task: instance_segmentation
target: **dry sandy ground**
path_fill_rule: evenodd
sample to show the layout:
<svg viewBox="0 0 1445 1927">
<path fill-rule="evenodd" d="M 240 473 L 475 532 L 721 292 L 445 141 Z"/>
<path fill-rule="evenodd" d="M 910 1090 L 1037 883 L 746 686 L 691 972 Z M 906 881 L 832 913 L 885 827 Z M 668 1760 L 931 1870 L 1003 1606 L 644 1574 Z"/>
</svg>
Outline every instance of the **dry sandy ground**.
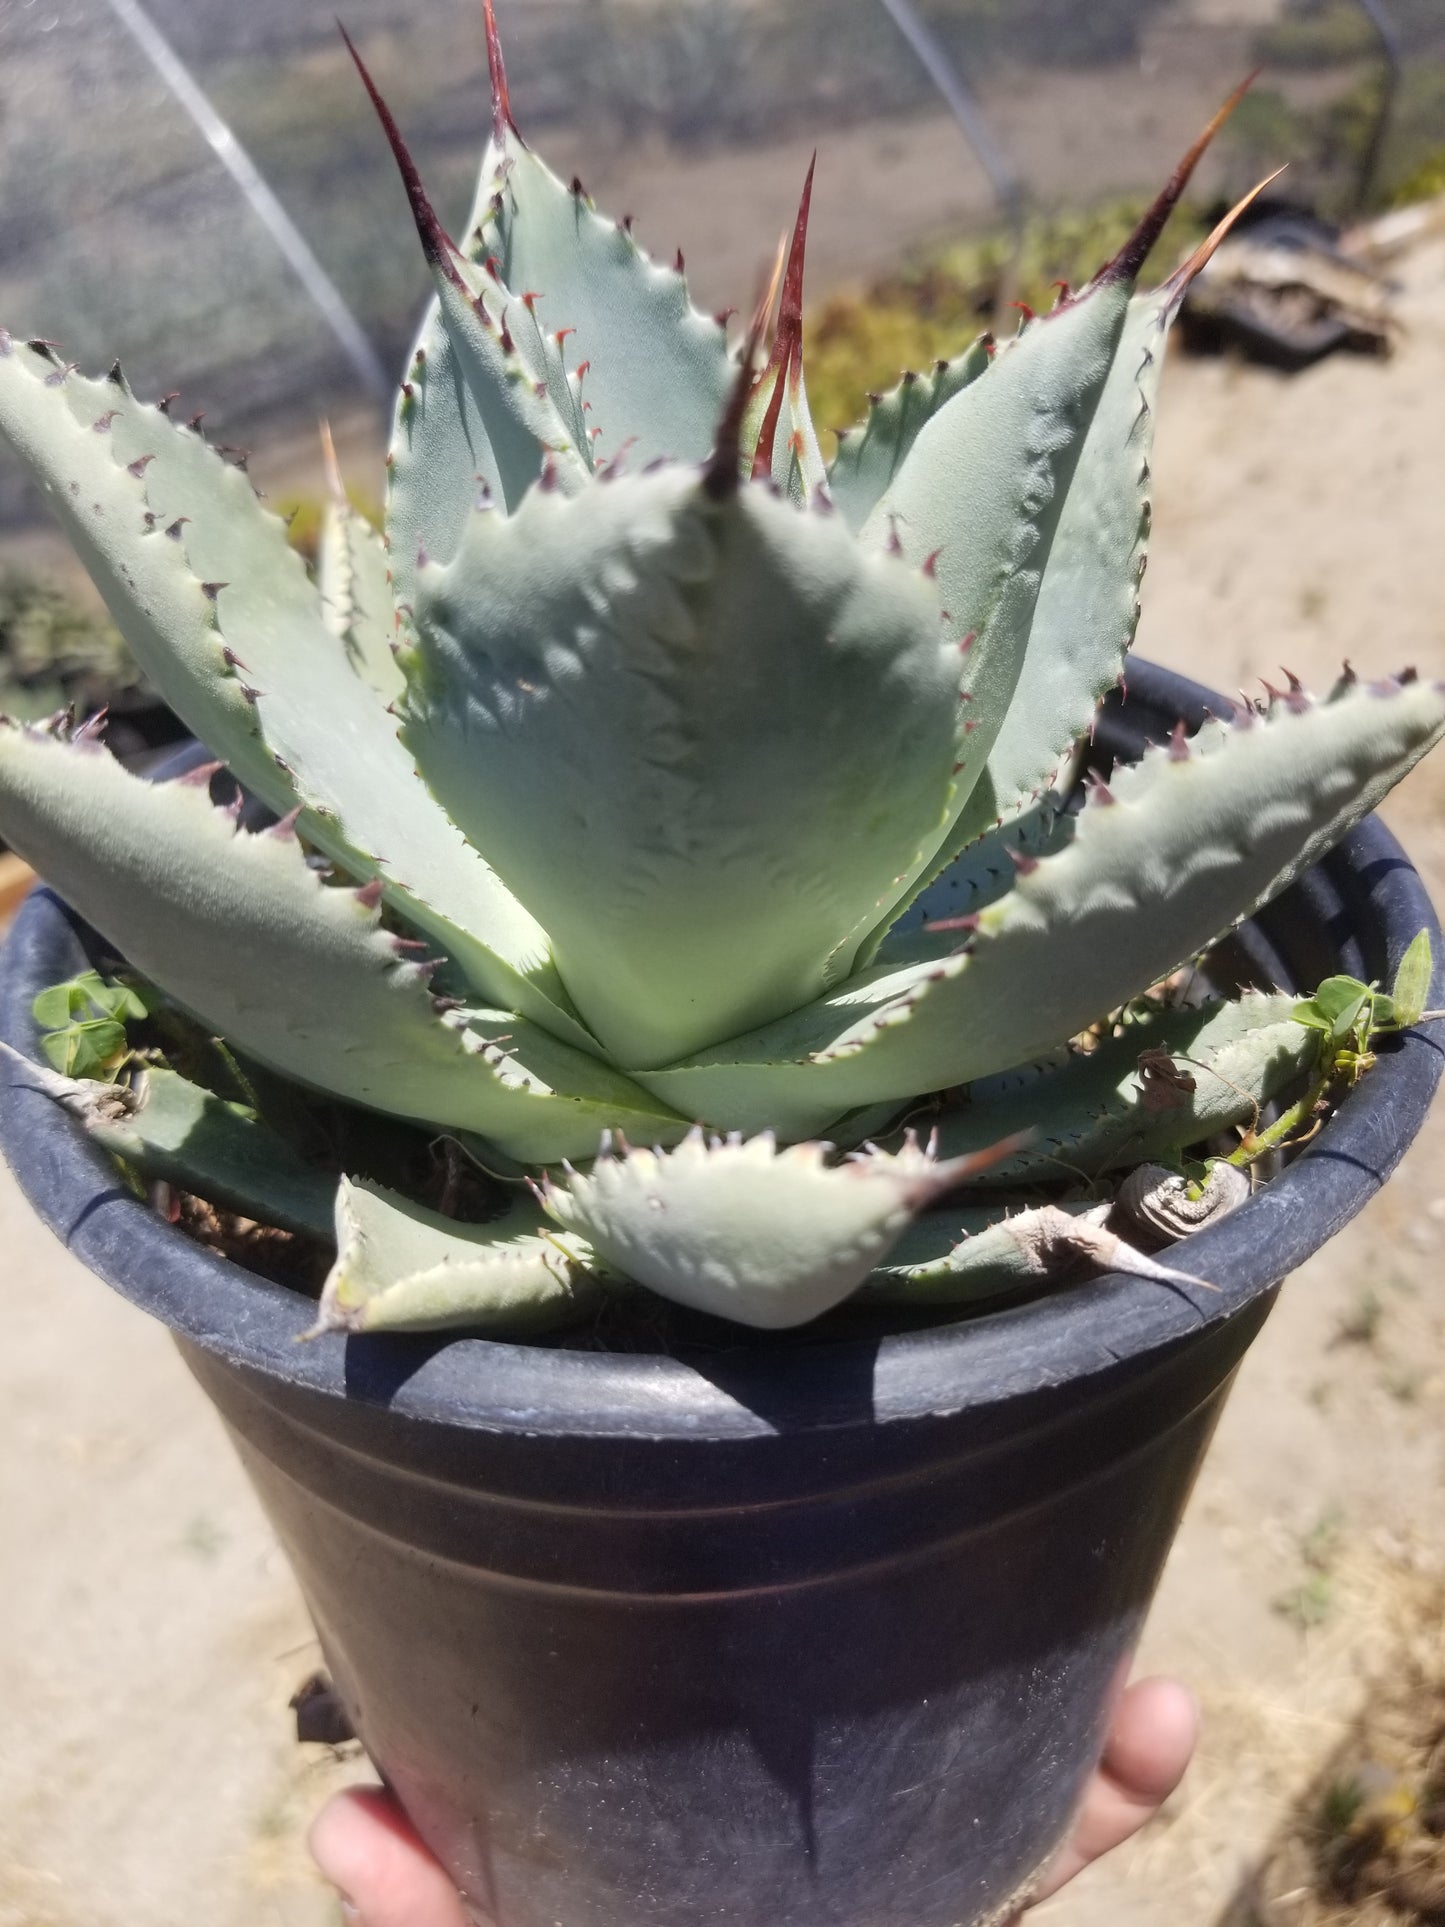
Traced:
<svg viewBox="0 0 1445 1927">
<path fill-rule="evenodd" d="M 0 1927 L 322 1927 L 336 1916 L 304 1865 L 299 1829 L 339 1770 L 291 1746 L 286 1697 L 313 1664 L 306 1619 L 215 1421 L 160 1332 L 78 1271 L 0 1178 L 0 1235 L 6 1259 L 0 1377 L 0 1510 L 7 1541 L 0 1621 Z M 1330 1749 L 1380 1650 L 1381 1602 L 1400 1563 L 1441 1557 L 1444 1394 L 1445 1112 L 1372 1210 L 1294 1281 L 1246 1365 L 1177 1547 L 1145 1641 L 1144 1664 L 1182 1672 L 1199 1686 L 1209 1720 L 1200 1763 L 1164 1823 L 1039 1915 L 1053 1927 L 1211 1927 L 1294 1791 Z M 1441 583 L 1445 425 L 1445 247 L 1412 266 L 1408 338 L 1391 366 L 1340 360 L 1293 381 L 1223 363 L 1175 365 L 1163 407 L 1155 543 L 1142 648 L 1225 688 L 1284 663 L 1320 684 L 1346 653 L 1362 665 L 1445 670 Z M 1445 768 L 1419 773 L 1387 812 L 1438 887 L 1445 883 Z M 1309 1630 L 1272 1604 L 1313 1579 Z"/>
</svg>

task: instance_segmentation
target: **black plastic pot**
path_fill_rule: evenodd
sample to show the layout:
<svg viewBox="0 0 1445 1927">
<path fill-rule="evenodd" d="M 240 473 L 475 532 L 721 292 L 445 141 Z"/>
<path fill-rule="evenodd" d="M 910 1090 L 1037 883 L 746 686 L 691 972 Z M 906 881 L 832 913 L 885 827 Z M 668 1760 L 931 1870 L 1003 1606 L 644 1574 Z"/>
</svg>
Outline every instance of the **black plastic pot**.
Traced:
<svg viewBox="0 0 1445 1927">
<path fill-rule="evenodd" d="M 1390 1048 L 1310 1150 L 1246 1207 L 1181 1250 L 1179 1262 L 1220 1290 L 1177 1291 L 1119 1277 L 1011 1310 L 868 1344 L 757 1345 L 680 1357 L 604 1355 L 465 1340 L 333 1339 L 298 1347 L 310 1305 L 192 1245 L 131 1198 L 62 1112 L 12 1079 L 2 1107 L 5 1150 L 35 1205 L 80 1259 L 172 1328 L 186 1360 L 223 1414 L 308 1598 L 340 1694 L 372 1756 L 477 1907 L 508 1927 L 954 1927 L 1004 1918 L 1063 1838 L 1188 1492 L 1234 1371 L 1283 1278 L 1369 1201 L 1419 1128 L 1442 1068 L 1440 1025 Z M 1332 968 L 1388 977 L 1419 928 L 1437 929 L 1419 880 L 1389 835 L 1372 821 L 1264 916 L 1253 941 L 1283 980 L 1312 981 Z M 81 936 L 65 911 L 43 892 L 24 910 L 6 953 L 0 1023 L 12 1044 L 32 1049 L 31 994 L 77 966 Z M 1128 704 L 1106 717 L 1099 741 L 1126 751 L 1208 700 L 1197 687 L 1136 664 Z"/>
</svg>

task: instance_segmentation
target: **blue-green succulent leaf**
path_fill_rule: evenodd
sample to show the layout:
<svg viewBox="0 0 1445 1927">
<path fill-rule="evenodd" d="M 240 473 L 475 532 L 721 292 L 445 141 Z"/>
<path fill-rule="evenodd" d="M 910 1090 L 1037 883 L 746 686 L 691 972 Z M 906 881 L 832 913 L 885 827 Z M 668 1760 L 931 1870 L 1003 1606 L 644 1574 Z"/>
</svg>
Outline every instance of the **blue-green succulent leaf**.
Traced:
<svg viewBox="0 0 1445 1927">
<path fill-rule="evenodd" d="M 555 1230 L 530 1198 L 500 1219 L 481 1225 L 459 1223 L 369 1181 L 343 1179 L 336 1199 L 335 1228 L 338 1256 L 324 1287 L 313 1337 L 330 1332 L 428 1331 L 464 1328 L 507 1340 L 533 1337 L 580 1319 L 600 1297 L 603 1290 L 592 1270 L 592 1255 L 582 1239 Z"/>
<path fill-rule="evenodd" d="M 463 242 L 454 250 L 437 223 L 388 115 L 384 114 L 439 287 L 412 356 L 391 450 L 388 530 L 400 600 L 411 602 L 417 552 L 450 561 L 481 483 L 509 507 L 541 467 L 543 445 L 563 452 L 563 485 L 570 485 L 577 467 L 624 457 L 639 465 L 660 457 L 700 461 L 708 454 L 732 379 L 724 326 L 691 307 L 682 271 L 655 263 L 638 247 L 626 222 L 613 223 L 597 213 L 579 183 L 565 186 L 517 134 L 511 120 L 495 25 L 488 14 L 489 48 L 493 77 L 493 130 Z"/>
<path fill-rule="evenodd" d="M 347 498 L 334 465 L 329 434 L 324 439 L 335 483 L 323 520 L 317 554 L 317 582 L 322 620 L 339 643 L 351 668 L 370 685 L 385 706 L 397 700 L 405 685 L 395 656 L 396 628 L 386 548 L 381 535 Z"/>
<path fill-rule="evenodd" d="M 935 1148 L 944 1156 L 964 1155 L 1008 1136 L 1031 1131 L 1029 1141 L 988 1175 L 990 1183 L 1018 1183 L 1092 1174 L 1127 1164 L 1167 1158 L 1237 1125 L 1257 1126 L 1263 1106 L 1308 1070 L 1316 1055 L 1315 1043 L 1291 1017 L 1294 1000 L 1289 995 L 1246 993 L 1239 1000 L 1183 1008 L 1135 1007 L 1124 1012 L 1116 1033 L 1081 1048 L 1067 1048 L 970 1086 L 963 1102 L 938 1119 Z"/>
<path fill-rule="evenodd" d="M 388 465 L 387 535 L 399 612 L 408 621 L 417 568 L 424 555 L 449 560 L 479 489 L 512 507 L 551 459 L 573 487 L 592 471 L 579 397 L 550 377 L 550 367 L 529 367 L 508 324 L 505 309 L 494 313 L 476 268 L 444 231 L 395 120 L 344 27 L 342 35 L 393 152 L 437 294 L 412 354 L 398 401 Z"/>
<path fill-rule="evenodd" d="M 877 950 L 876 961 L 881 967 L 913 961 L 927 926 L 959 921 L 976 915 L 1012 890 L 1019 863 L 1057 852 L 1071 842 L 1078 819 L 1055 792 L 1048 791 L 1011 822 L 985 833 L 949 862 L 898 916 Z M 924 936 L 922 947 L 926 955 L 937 949 Z"/>
<path fill-rule="evenodd" d="M 867 971 L 812 1007 L 641 1080 L 667 1102 L 723 1128 L 749 1130 L 765 1121 L 789 1136 L 808 1137 L 851 1108 L 965 1083 L 1027 1061 L 1137 996 L 1285 887 L 1366 814 L 1445 732 L 1445 685 L 1420 682 L 1363 686 L 1347 681 L 1320 705 L 1296 689 L 1265 717 L 1244 711 L 1233 725 L 1211 722 L 1191 744 L 1182 736 L 1119 773 L 1085 807 L 1070 845 L 1019 876 L 1011 893 L 982 912 L 974 933 L 939 932 L 936 954 L 894 969 Z"/>
<path fill-rule="evenodd" d="M 1183 291 L 1168 283 L 1162 290 L 1132 297 L 1103 391 L 1099 396 L 1053 536 L 1030 627 L 1027 652 L 1009 712 L 990 752 L 984 794 L 975 788 L 963 812 L 954 840 L 960 848 L 1000 817 L 1010 818 L 1053 779 L 1093 716 L 1098 700 L 1118 681 L 1139 616 L 1138 592 L 1150 524 L 1149 459 L 1168 328 Z"/>
<path fill-rule="evenodd" d="M 862 527 L 865 542 L 902 542 L 906 553 L 933 554 L 943 600 L 961 635 L 973 637 L 956 827 L 907 884 L 879 929 L 852 947 L 850 963 L 866 964 L 896 910 L 954 854 L 1051 783 L 1065 749 L 1085 726 L 1093 699 L 1112 679 L 1132 636 L 1152 411 L 1148 402 L 1165 324 L 1198 260 L 1139 305 L 1131 297 L 1138 274 L 1212 136 L 1240 98 L 1240 89 L 1195 143 L 1119 253 L 1084 290 L 1041 318 L 1030 317 L 983 377 L 969 383 L 921 428 L 895 476 Z"/>
<path fill-rule="evenodd" d="M 894 390 L 871 400 L 866 418 L 856 426 L 839 432 L 837 451 L 828 471 L 828 485 L 834 503 L 855 532 L 861 530 L 893 482 L 923 428 L 960 392 L 988 370 L 995 348 L 993 335 L 984 334 L 960 355 L 937 362 L 929 373 L 906 372 Z"/>
<path fill-rule="evenodd" d="M 1107 279 L 1049 315 L 1032 321 L 998 353 L 986 374 L 964 387 L 922 427 L 897 474 L 864 525 L 860 539 L 875 550 L 895 542 L 919 566 L 931 557 L 952 633 L 966 642 L 960 798 L 965 799 L 980 780 L 1010 710 L 1024 667 L 1053 542 L 1068 501 L 1083 447 L 1110 376 L 1129 303 L 1128 287 Z M 932 868 L 945 839 L 942 835 L 919 875 Z"/>
<path fill-rule="evenodd" d="M 872 1273 L 859 1296 L 873 1302 L 922 1306 L 985 1306 L 995 1297 L 1077 1283 L 1101 1272 L 1121 1272 L 1159 1283 L 1208 1286 L 1206 1282 L 1137 1250 L 1107 1226 L 1109 1207 L 1074 1203 L 1036 1207 L 1020 1211 L 993 1207 L 986 1210 L 931 1213 L 900 1240 L 888 1263 Z"/>
<path fill-rule="evenodd" d="M 911 1143 L 896 1155 L 871 1152 L 839 1164 L 828 1162 L 829 1146 L 810 1142 L 779 1150 L 770 1133 L 745 1141 L 708 1140 L 698 1130 L 670 1153 L 636 1150 L 598 1160 L 590 1173 L 543 1185 L 545 1208 L 567 1231 L 580 1235 L 616 1272 L 684 1305 L 756 1327 L 778 1329 L 807 1322 L 845 1300 L 884 1257 L 912 1218 L 988 1156 L 943 1166 Z"/>
<path fill-rule="evenodd" d="M 997 823 L 1026 850 L 1029 840 L 1016 829 L 1020 815 L 1049 804 L 1053 785 L 1104 695 L 1120 678 L 1139 618 L 1138 589 L 1144 566 L 1150 518 L 1149 458 L 1167 331 L 1183 289 L 1168 283 L 1163 289 L 1131 299 L 1118 347 L 1083 441 L 1042 571 L 1018 680 L 988 759 L 939 855 L 939 864 L 960 858 L 965 867 Z"/>
<path fill-rule="evenodd" d="M 440 946 L 480 999 L 532 1014 L 580 1044 L 586 1041 L 549 962 L 546 934 L 463 840 L 421 783 L 375 690 L 351 669 L 323 619 L 320 597 L 278 518 L 264 510 L 243 473 L 157 407 L 139 403 L 120 379 L 89 381 L 42 348 L 25 347 L 0 333 L 0 424 L 82 556 L 143 670 L 184 721 L 253 792 L 281 815 L 304 803 L 303 832 L 354 876 L 383 880 L 389 902 Z"/>
<path fill-rule="evenodd" d="M 820 994 L 828 954 L 889 892 L 942 821 L 951 795 L 958 656 L 941 638 L 934 585 L 894 557 L 863 555 L 835 515 L 798 509 L 761 487 L 675 468 L 598 484 L 576 497 L 536 490 L 513 517 L 478 512 L 452 565 L 424 570 L 417 606 L 418 652 L 409 658 L 403 741 L 452 818 L 551 933 L 558 967 L 579 1011 L 619 1063 L 655 1065 Z"/>
<path fill-rule="evenodd" d="M 682 270 L 651 261 L 634 239 L 629 218 L 614 222 L 598 214 L 579 181 L 565 186 L 520 136 L 512 119 L 495 20 L 487 0 L 488 47 L 493 97 L 493 129 L 466 243 L 469 258 L 482 262 L 514 301 L 532 298 L 536 330 L 516 336 L 538 379 L 556 382 L 564 341 L 573 379 L 584 365 L 589 428 L 599 462 L 617 458 L 625 449 L 638 465 L 660 458 L 697 462 L 707 457 L 734 378 L 723 325 L 692 308 Z"/>
<path fill-rule="evenodd" d="M 675 1139 L 686 1127 L 610 1068 L 511 1013 L 451 1010 L 439 1015 L 429 988 L 431 965 L 381 925 L 375 891 L 326 886 L 288 828 L 249 836 L 194 783 L 151 784 L 131 775 L 107 754 L 8 724 L 0 727 L 0 824 L 6 837 L 138 970 L 219 1035 L 282 1074 L 379 1111 L 476 1132 L 518 1157 L 541 1162 L 593 1154 L 605 1127 Z"/>
<path fill-rule="evenodd" d="M 164 1066 L 148 1066 L 131 1085 L 58 1074 L 0 1045 L 31 1082 L 77 1117 L 93 1140 L 146 1180 L 163 1180 L 219 1206 L 328 1243 L 331 1238 L 336 1179 L 307 1165 L 283 1139 L 244 1105 L 227 1101 Z"/>
</svg>

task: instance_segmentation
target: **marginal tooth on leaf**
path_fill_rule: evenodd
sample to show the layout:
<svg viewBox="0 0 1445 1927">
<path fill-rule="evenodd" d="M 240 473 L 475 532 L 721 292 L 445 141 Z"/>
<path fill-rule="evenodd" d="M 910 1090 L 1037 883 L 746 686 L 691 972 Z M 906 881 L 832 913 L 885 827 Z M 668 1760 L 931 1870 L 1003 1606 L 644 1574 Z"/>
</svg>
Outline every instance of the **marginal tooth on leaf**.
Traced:
<svg viewBox="0 0 1445 1927">
<path fill-rule="evenodd" d="M 201 430 L 201 424 L 205 417 L 205 411 L 199 411 L 189 419 L 187 426 L 190 430 L 199 434 Z"/>
<path fill-rule="evenodd" d="M 1010 301 L 1009 306 L 1019 311 L 1021 315 L 1020 331 L 1036 320 L 1037 316 L 1036 312 L 1030 304 L 1021 300 Z"/>
<path fill-rule="evenodd" d="M 213 778 L 224 767 L 220 761 L 214 760 L 202 764 L 172 779 L 177 785 L 182 786 L 208 789 Z"/>
<path fill-rule="evenodd" d="M 221 591 L 229 586 L 228 582 L 218 581 L 207 581 L 200 584 L 202 592 L 210 602 L 215 603 Z"/>
<path fill-rule="evenodd" d="M 152 452 L 140 456 L 126 465 L 129 473 L 138 479 L 142 477 L 147 467 L 156 458 Z"/>
<path fill-rule="evenodd" d="M 1188 762 L 1191 755 L 1189 734 L 1182 719 L 1175 723 L 1170 735 L 1168 745 L 1168 754 L 1171 761 L 1178 762 Z"/>
<path fill-rule="evenodd" d="M 156 405 L 161 413 L 169 416 L 172 405 L 180 396 L 181 391 L 171 391 L 161 397 Z"/>
<path fill-rule="evenodd" d="M 888 518 L 888 535 L 885 545 L 886 552 L 896 557 L 900 557 L 904 554 L 903 545 L 898 528 L 897 517 L 890 514 Z"/>
<path fill-rule="evenodd" d="M 1106 807 L 1115 805 L 1116 799 L 1104 779 L 1096 771 L 1087 772 L 1086 781 L 1089 803 L 1095 806 Z"/>
<path fill-rule="evenodd" d="M 180 541 L 182 527 L 192 519 L 188 516 L 182 515 L 165 527 L 164 534 L 174 540 Z"/>
<path fill-rule="evenodd" d="M 938 562 L 942 552 L 942 548 L 935 548 L 925 559 L 921 568 L 921 573 L 930 580 L 936 579 Z"/>
<path fill-rule="evenodd" d="M 1029 876 L 1040 868 L 1039 860 L 1032 855 L 1012 845 L 1005 845 L 1005 852 L 1017 875 L 1021 877 Z"/>
<path fill-rule="evenodd" d="M 279 840 L 286 841 L 296 840 L 296 826 L 305 806 L 297 805 L 270 827 L 267 834 Z"/>
<path fill-rule="evenodd" d="M 375 911 L 382 898 L 384 885 L 380 878 L 372 878 L 365 884 L 356 888 L 353 894 L 356 902 L 368 912 Z"/>
<path fill-rule="evenodd" d="M 108 717 L 108 708 L 102 707 L 86 719 L 78 728 L 74 729 L 70 739 L 72 746 L 80 748 L 99 748 Z"/>
<path fill-rule="evenodd" d="M 108 410 L 92 423 L 93 432 L 100 434 L 109 433 L 113 422 L 119 414 L 120 410 Z"/>
<path fill-rule="evenodd" d="M 229 645 L 223 645 L 221 652 L 223 660 L 230 671 L 240 670 L 249 673 L 248 667 Z"/>
</svg>

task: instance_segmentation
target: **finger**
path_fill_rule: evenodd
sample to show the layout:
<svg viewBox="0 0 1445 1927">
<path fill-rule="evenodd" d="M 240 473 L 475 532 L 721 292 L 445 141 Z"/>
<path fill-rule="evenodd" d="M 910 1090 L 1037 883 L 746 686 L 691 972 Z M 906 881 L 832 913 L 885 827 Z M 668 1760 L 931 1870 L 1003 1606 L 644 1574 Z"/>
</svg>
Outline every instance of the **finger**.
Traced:
<svg viewBox="0 0 1445 1927">
<path fill-rule="evenodd" d="M 1084 1868 L 1138 1832 L 1182 1781 L 1197 1742 L 1201 1714 L 1193 1694 L 1181 1682 L 1150 1678 L 1135 1684 L 1121 1697 L 1102 1760 L 1087 1789 L 1074 1834 L 1040 1888 L 1037 1899 L 1049 1897 Z"/>
<path fill-rule="evenodd" d="M 358 1788 L 339 1794 L 324 1807 L 311 1828 L 307 1844 L 322 1873 L 339 1891 L 354 1927 L 468 1927 L 454 1885 L 408 1824 L 394 1800 L 380 1788 Z"/>
</svg>

